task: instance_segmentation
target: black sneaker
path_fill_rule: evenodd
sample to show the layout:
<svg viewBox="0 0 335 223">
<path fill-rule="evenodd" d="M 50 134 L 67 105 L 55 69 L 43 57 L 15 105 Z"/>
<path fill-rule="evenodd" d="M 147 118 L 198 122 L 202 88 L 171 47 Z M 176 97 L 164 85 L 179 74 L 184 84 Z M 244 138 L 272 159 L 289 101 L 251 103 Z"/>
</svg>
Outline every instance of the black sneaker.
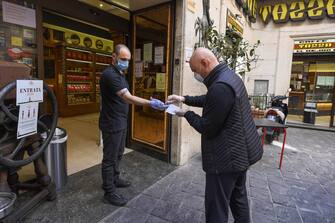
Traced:
<svg viewBox="0 0 335 223">
<path fill-rule="evenodd" d="M 131 182 L 130 182 L 126 180 L 121 179 L 117 179 L 115 182 L 115 186 L 119 188 L 124 188 L 129 187 L 131 186 Z"/>
<path fill-rule="evenodd" d="M 114 193 L 105 193 L 104 198 L 104 202 L 110 204 L 117 206 L 124 206 L 126 205 L 128 201 L 121 195 Z"/>
</svg>

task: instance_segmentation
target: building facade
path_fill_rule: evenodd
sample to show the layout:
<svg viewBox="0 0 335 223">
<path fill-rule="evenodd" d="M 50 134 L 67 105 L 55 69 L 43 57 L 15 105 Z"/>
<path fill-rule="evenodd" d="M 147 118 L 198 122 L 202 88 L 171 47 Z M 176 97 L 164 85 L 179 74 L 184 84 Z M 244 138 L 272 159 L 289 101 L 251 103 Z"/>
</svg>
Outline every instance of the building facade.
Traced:
<svg viewBox="0 0 335 223">
<path fill-rule="evenodd" d="M 108 0 L 104 1 L 86 0 L 57 1 L 41 0 L 1 0 L 0 42 L 0 60 L 25 63 L 32 67 L 34 75 L 49 84 L 55 91 L 60 109 L 60 116 L 71 117 L 88 113 L 99 114 L 99 79 L 102 70 L 110 64 L 113 47 L 119 43 L 127 44 L 132 51 L 133 59 L 127 77 L 133 94 L 147 99 L 151 96 L 164 100 L 169 94 L 190 95 L 204 94 L 207 90 L 196 81 L 187 61 L 191 55 L 198 38 L 195 34 L 195 24 L 198 18 L 211 18 L 218 32 L 225 33 L 227 27 L 233 27 L 243 38 L 251 43 L 262 42 L 255 52 L 259 55 L 259 60 L 245 76 L 244 81 L 250 95 L 285 94 L 288 88 L 292 88 L 290 102 L 290 121 L 303 122 L 304 108 L 308 102 L 317 109 L 316 124 L 334 126 L 334 99 L 335 51 L 334 0 L 289 1 L 201 0 L 133 0 Z M 129 120 L 127 147 L 139 150 L 178 165 L 182 165 L 200 151 L 200 135 L 183 119 L 172 117 L 164 113 L 132 105 Z M 195 109 L 200 115 L 201 109 Z"/>
</svg>

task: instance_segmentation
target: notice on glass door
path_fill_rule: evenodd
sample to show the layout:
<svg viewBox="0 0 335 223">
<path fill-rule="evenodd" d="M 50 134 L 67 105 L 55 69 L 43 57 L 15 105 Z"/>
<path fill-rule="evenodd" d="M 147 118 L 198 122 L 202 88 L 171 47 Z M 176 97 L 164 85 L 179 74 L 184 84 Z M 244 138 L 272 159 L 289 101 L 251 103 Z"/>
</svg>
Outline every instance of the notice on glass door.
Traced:
<svg viewBox="0 0 335 223">
<path fill-rule="evenodd" d="M 157 64 L 163 64 L 164 56 L 164 47 L 162 46 L 158 47 L 155 47 L 155 48 L 154 52 L 155 50 L 154 63 Z"/>
<path fill-rule="evenodd" d="M 35 10 L 33 9 L 22 6 L 4 1 L 2 1 L 3 17 L 3 21 L 9 23 L 20 25 L 32 28 L 36 28 L 36 19 Z"/>
<path fill-rule="evenodd" d="M 134 73 L 136 78 L 140 78 L 143 77 L 143 63 L 141 62 L 136 62 L 135 65 Z"/>
<path fill-rule="evenodd" d="M 29 103 L 21 104 L 19 108 L 18 128 L 17 129 L 17 139 L 18 139 L 32 135 L 37 133 L 38 107 L 39 104 L 36 102 L 31 102 Z"/>
<path fill-rule="evenodd" d="M 143 60 L 147 62 L 152 62 L 152 50 L 153 44 L 151 43 L 146 43 L 148 44 L 144 44 L 143 51 Z"/>
<path fill-rule="evenodd" d="M 135 52 L 135 62 L 137 62 L 141 61 L 141 49 L 136 49 Z"/>
<path fill-rule="evenodd" d="M 160 92 L 164 92 L 165 90 L 166 79 L 165 78 L 166 74 L 164 73 L 156 73 L 156 91 Z"/>
</svg>

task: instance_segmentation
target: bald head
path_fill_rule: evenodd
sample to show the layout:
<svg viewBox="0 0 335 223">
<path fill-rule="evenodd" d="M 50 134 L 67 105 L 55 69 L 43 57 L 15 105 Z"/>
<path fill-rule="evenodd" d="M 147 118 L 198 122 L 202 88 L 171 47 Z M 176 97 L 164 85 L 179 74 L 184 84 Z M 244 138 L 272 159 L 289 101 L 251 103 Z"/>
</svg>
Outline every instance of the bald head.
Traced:
<svg viewBox="0 0 335 223">
<path fill-rule="evenodd" d="M 194 52 L 190 60 L 190 66 L 193 72 L 195 72 L 199 74 L 203 77 L 205 78 L 219 63 L 217 59 L 213 53 L 208 49 L 207 48 L 199 47 Z"/>
</svg>

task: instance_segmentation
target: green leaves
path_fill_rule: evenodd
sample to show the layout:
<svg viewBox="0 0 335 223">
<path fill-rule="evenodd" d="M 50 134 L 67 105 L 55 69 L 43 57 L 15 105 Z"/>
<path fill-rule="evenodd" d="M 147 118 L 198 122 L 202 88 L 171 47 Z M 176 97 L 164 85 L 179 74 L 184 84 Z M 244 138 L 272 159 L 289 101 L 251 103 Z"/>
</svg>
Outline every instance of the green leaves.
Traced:
<svg viewBox="0 0 335 223">
<path fill-rule="evenodd" d="M 195 44 L 195 48 L 200 47 L 207 47 L 213 52 L 220 62 L 226 62 L 230 68 L 234 70 L 242 76 L 251 71 L 253 65 L 258 61 L 259 57 L 256 53 L 256 50 L 260 44 L 260 39 L 255 44 L 251 45 L 249 42 L 244 39 L 234 30 L 227 27 L 225 35 L 217 31 L 214 26 L 203 22 L 200 18 L 197 18 L 195 25 L 195 34 L 198 38 L 198 42 Z"/>
</svg>

